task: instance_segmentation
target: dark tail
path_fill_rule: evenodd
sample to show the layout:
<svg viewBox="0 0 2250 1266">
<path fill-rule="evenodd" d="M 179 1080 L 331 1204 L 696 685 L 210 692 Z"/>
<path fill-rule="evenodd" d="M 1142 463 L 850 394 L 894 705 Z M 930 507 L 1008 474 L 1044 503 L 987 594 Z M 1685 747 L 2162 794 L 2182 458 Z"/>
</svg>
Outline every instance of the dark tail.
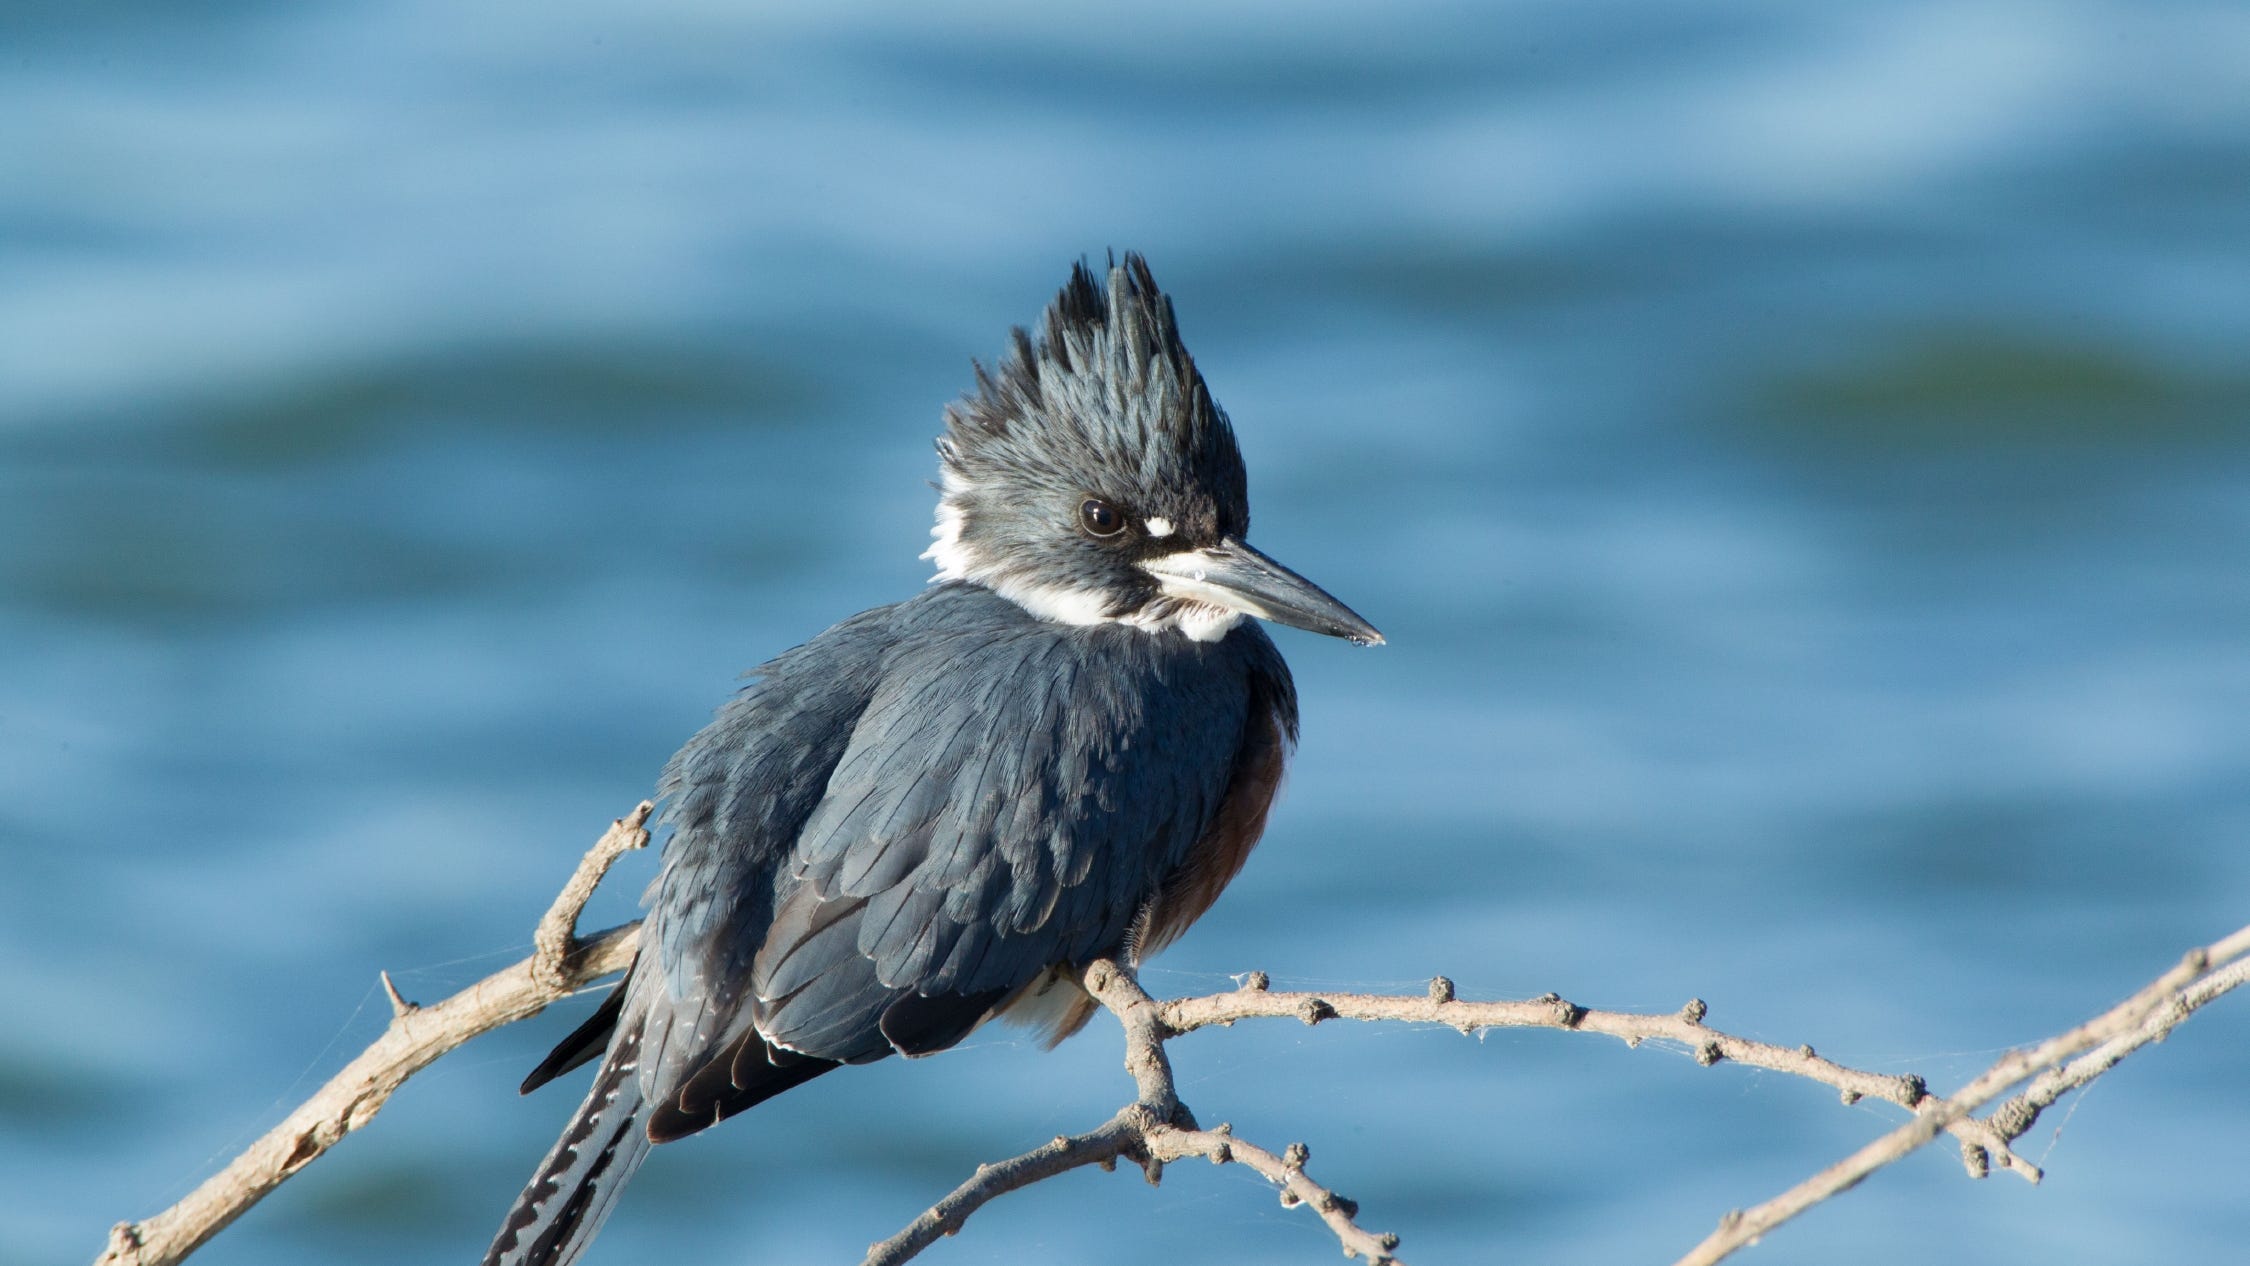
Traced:
<svg viewBox="0 0 2250 1266">
<path fill-rule="evenodd" d="M 483 1260 L 483 1266 L 571 1266 L 590 1243 L 651 1146 L 645 1124 L 646 1114 L 638 1086 L 639 1033 L 630 1031 L 619 1036 L 579 1112 L 540 1165 L 532 1181 L 520 1195 Z"/>
</svg>

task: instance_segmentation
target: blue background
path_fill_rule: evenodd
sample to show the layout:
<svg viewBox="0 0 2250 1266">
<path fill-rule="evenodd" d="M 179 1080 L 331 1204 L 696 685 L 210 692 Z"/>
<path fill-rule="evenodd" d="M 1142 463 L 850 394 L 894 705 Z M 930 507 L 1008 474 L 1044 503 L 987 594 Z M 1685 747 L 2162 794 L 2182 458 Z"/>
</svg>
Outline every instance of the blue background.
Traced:
<svg viewBox="0 0 2250 1266">
<path fill-rule="evenodd" d="M 69 1263 L 188 1190 L 381 1030 L 378 968 L 427 1001 L 512 960 L 575 858 L 755 662 L 922 583 L 938 412 L 1088 252 L 1146 250 L 1250 459 L 1258 544 L 1352 602 L 1392 638 L 1377 652 L 1282 631 L 1304 697 L 1305 741 L 1265 846 L 1216 912 L 1148 974 L 1159 992 L 1209 991 L 1256 967 L 1287 985 L 1413 990 L 1442 970 L 1467 994 L 1668 1010 L 1701 995 L 1718 1026 L 1955 1086 L 2004 1048 L 2061 1030 L 2250 915 L 2250 11 L 2236 3 L 1271 5 L 777 10 L 679 1 L 624 7 L 376 3 L 20 6 L 0 21 L 0 1132 L 0 1261 Z M 1184 1039 L 1175 1052 L 1190 1104 L 1262 1141 L 1309 1140 L 1316 1169 L 1420 1262 L 1656 1263 L 1900 1119 L 1803 1083 L 1586 1036 L 1276 1024 Z M 1107 1023 L 1050 1057 L 997 1030 L 944 1057 L 835 1076 L 651 1161 L 593 1260 L 848 1262 L 984 1161 L 1098 1122 L 1130 1093 Z M 2041 1123 L 2023 1145 L 2051 1180 L 1972 1182 L 1936 1147 L 1770 1238 L 1763 1263 L 2240 1261 L 2250 1240 L 2250 1007 L 2231 999 Z M 211 1263 L 472 1261 L 577 1090 L 518 1100 L 512 1083 L 573 1020 L 561 1011 L 460 1050 L 203 1253 Z M 1184 1165 L 1155 1193 L 1129 1175 L 1077 1174 L 990 1208 L 931 1262 L 1333 1261 L 1333 1240 L 1242 1171 Z M 596 921 L 626 918 L 652 861 L 639 857 L 601 894 Z"/>
</svg>

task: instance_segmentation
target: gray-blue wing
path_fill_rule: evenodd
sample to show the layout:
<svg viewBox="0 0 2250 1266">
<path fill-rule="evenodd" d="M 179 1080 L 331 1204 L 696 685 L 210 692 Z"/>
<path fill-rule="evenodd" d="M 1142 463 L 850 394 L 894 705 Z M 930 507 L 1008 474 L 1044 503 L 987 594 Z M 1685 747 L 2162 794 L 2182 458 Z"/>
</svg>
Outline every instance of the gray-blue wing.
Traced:
<svg viewBox="0 0 2250 1266">
<path fill-rule="evenodd" d="M 773 916 L 777 883 L 789 875 L 792 852 L 879 681 L 882 659 L 892 644 L 898 606 L 867 611 L 759 668 L 753 682 L 672 758 L 661 779 L 662 821 L 672 828 L 660 874 L 648 894 L 642 957 L 624 983 L 619 1024 L 641 1031 L 640 1088 L 650 1107 L 648 1133 L 658 1141 L 694 1131 L 823 1069 L 771 1065 L 755 1038 L 751 967 Z M 745 1055 L 740 1082 L 735 1084 L 733 1063 Z"/>
<path fill-rule="evenodd" d="M 486 1255 L 486 1266 L 569 1266 L 584 1250 L 653 1141 L 681 1136 L 832 1068 L 826 1061 L 751 1061 L 737 1080 L 728 1058 L 713 1068 L 713 1038 L 747 1024 L 749 965 L 772 914 L 775 875 L 784 875 L 796 836 L 819 799 L 875 684 L 875 671 L 889 640 L 889 609 L 876 609 L 776 658 L 667 765 L 661 790 L 673 835 L 664 848 L 664 868 L 651 889 L 640 955 L 617 990 L 525 1080 L 524 1092 L 605 1050 L 603 1065 L 587 1098 L 513 1205 Z"/>
<path fill-rule="evenodd" d="M 673 758 L 664 775 L 665 819 L 672 827 L 661 874 L 651 891 L 642 952 L 615 993 L 526 1079 L 527 1091 L 606 1049 L 604 1064 L 585 1102 L 511 1208 L 485 1259 L 487 1266 L 567 1266 L 578 1259 L 652 1142 L 679 1136 L 834 1066 L 819 1061 L 746 1065 L 739 1085 L 729 1060 L 721 1059 L 713 1080 L 714 1037 L 742 1024 L 749 1011 L 748 968 L 771 915 L 774 884 L 870 696 L 887 639 L 888 611 L 859 616 L 773 661 Z"/>
<path fill-rule="evenodd" d="M 939 1050 L 962 1038 L 993 1006 L 1055 965 L 1120 951 L 1141 908 L 1181 863 L 1218 810 L 1244 736 L 1252 689 L 1242 647 L 1158 637 L 1116 625 L 1076 628 L 1036 622 L 1002 599 L 970 593 L 929 607 L 930 623 L 898 641 L 820 801 L 806 821 L 753 972 L 762 1035 L 780 1048 L 827 1060 L 854 1061 Z"/>
</svg>

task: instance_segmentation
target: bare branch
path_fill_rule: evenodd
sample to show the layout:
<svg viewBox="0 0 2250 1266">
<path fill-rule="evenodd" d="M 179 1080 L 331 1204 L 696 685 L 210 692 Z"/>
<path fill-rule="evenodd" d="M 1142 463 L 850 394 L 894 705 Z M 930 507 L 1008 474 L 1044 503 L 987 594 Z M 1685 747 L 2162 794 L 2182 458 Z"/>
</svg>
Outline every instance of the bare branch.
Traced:
<svg viewBox="0 0 2250 1266">
<path fill-rule="evenodd" d="M 896 1235 L 870 1246 L 862 1266 L 899 1266 L 942 1238 L 958 1234 L 971 1214 L 995 1198 L 1080 1167 L 1094 1165 L 1113 1170 L 1120 1156 L 1141 1163 L 1145 1157 L 1143 1127 L 1133 1119 L 1140 1109 L 1138 1104 L 1128 1106 L 1097 1130 L 1078 1136 L 1059 1136 L 1040 1148 L 1001 1162 L 978 1166 L 974 1175 Z"/>
<path fill-rule="evenodd" d="M 1183 1116 L 1164 1042 L 1176 1034 L 1166 1022 L 1159 1004 L 1142 988 L 1133 973 L 1107 960 L 1096 960 L 1081 973 L 1081 982 L 1089 994 L 1118 1017 L 1126 1032 L 1126 1069 L 1135 1080 L 1141 1103 L 1150 1107 L 1162 1121 L 1172 1122 Z"/>
<path fill-rule="evenodd" d="M 1231 1127 L 1223 1123 L 1211 1130 L 1189 1130 L 1163 1126 L 1150 1131 L 1149 1144 L 1158 1162 L 1196 1155 L 1218 1164 L 1243 1163 L 1280 1187 L 1283 1207 L 1310 1206 L 1337 1237 L 1345 1256 L 1362 1258 L 1372 1266 L 1404 1266 L 1392 1253 L 1401 1241 L 1394 1233 L 1369 1233 L 1355 1224 L 1359 1204 L 1311 1180 L 1303 1171 L 1310 1151 L 1303 1143 L 1291 1143 L 1280 1156 L 1232 1136 Z"/>
<path fill-rule="evenodd" d="M 1304 1174 L 1309 1148 L 1293 1142 L 1279 1155 L 1233 1136 L 1229 1125 L 1203 1130 L 1179 1099 L 1164 1043 L 1180 1033 L 1165 1021 L 1165 1005 L 1148 995 L 1128 968 L 1099 959 L 1081 972 L 1082 986 L 1117 1017 L 1125 1029 L 1127 1069 L 1135 1081 L 1139 1097 L 1096 1130 L 1083 1135 L 1057 1137 L 1042 1147 L 1000 1163 L 980 1166 L 975 1174 L 898 1234 L 871 1246 L 862 1266 L 899 1266 L 941 1238 L 959 1233 L 971 1213 L 1000 1196 L 1073 1169 L 1095 1164 L 1111 1170 L 1120 1157 L 1138 1162 L 1150 1184 L 1160 1183 L 1166 1163 L 1192 1157 L 1245 1165 L 1277 1185 L 1284 1207 L 1307 1205 L 1331 1228 L 1347 1257 L 1362 1257 L 1372 1266 L 1404 1266 L 1390 1255 L 1400 1242 L 1395 1235 L 1369 1233 L 1355 1224 L 1358 1205 Z"/>
<path fill-rule="evenodd" d="M 407 1002 L 384 974 L 383 981 L 393 1004 L 393 1019 L 380 1037 L 289 1116 L 176 1205 L 147 1219 L 115 1225 L 95 1266 L 167 1266 L 182 1260 L 299 1170 L 374 1117 L 398 1086 L 442 1055 L 478 1035 L 535 1014 L 577 988 L 628 966 L 636 950 L 638 923 L 615 928 L 582 942 L 574 936 L 575 921 L 603 872 L 623 852 L 646 844 L 645 822 L 653 806 L 644 802 L 625 818 L 617 820 L 589 852 L 540 925 L 539 947 L 535 954 L 438 1003 L 420 1006 Z"/>
<path fill-rule="evenodd" d="M 2161 1039 L 2196 1010 L 2250 980 L 2250 927 L 2189 956 L 2134 996 L 2079 1028 L 2002 1059 L 1950 1098 L 1930 1094 L 1920 1077 L 1856 1071 L 1818 1056 L 1809 1045 L 1786 1049 L 1709 1028 L 1700 1000 L 1666 1015 L 1587 1010 L 1552 994 L 1526 1002 L 1464 1002 L 1442 976 L 1421 996 L 1273 991 L 1261 972 L 1230 993 L 1162 1001 L 1150 998 L 1130 971 L 1105 960 L 1086 965 L 1078 982 L 1123 1025 L 1126 1068 L 1135 1081 L 1136 1099 L 1091 1133 L 1059 1137 L 1018 1157 L 985 1166 L 895 1236 L 869 1247 L 866 1266 L 896 1266 L 963 1228 L 970 1214 L 1002 1195 L 1089 1164 L 1112 1170 L 1120 1158 L 1133 1161 L 1154 1184 L 1170 1162 L 1192 1157 L 1245 1165 L 1274 1183 L 1285 1206 L 1310 1205 L 1348 1255 L 1394 1266 L 1398 1238 L 1358 1227 L 1356 1204 L 1306 1175 L 1307 1148 L 1299 1142 L 1276 1153 L 1234 1136 L 1227 1124 L 1204 1130 L 1180 1100 L 1165 1044 L 1184 1034 L 1249 1018 L 1288 1017 L 1311 1025 L 1334 1019 L 1442 1024 L 1468 1034 L 1491 1028 L 1528 1027 L 1608 1034 L 1635 1046 L 1652 1039 L 1679 1045 L 1707 1066 L 1728 1060 L 1806 1078 L 1838 1089 L 1846 1103 L 1873 1096 L 1911 1109 L 1913 1119 L 1814 1177 L 1752 1209 L 1732 1213 L 1679 1266 L 1710 1266 L 1794 1216 L 1948 1132 L 1958 1136 L 1970 1174 L 1982 1178 L 1993 1159 L 2036 1183 L 2041 1172 L 2009 1148 L 2060 1096 L 2095 1079 L 2136 1049 Z M 476 1035 L 537 1013 L 572 991 L 631 964 L 640 924 L 630 924 L 581 940 L 574 929 L 584 905 L 618 855 L 647 843 L 648 803 L 612 825 L 583 859 L 537 928 L 534 955 L 436 1004 L 408 1002 L 385 972 L 380 978 L 394 1014 L 384 1033 L 303 1105 L 180 1203 L 139 1223 L 119 1223 L 95 1266 L 168 1266 L 185 1258 L 253 1204 L 372 1117 L 407 1078 Z M 1972 1114 L 2019 1084 L 2023 1088 L 1984 1120 Z"/>
<path fill-rule="evenodd" d="M 2092 1081 L 2142 1045 L 2159 1040 L 2190 1012 L 2240 984 L 2244 955 L 2250 954 L 2250 926 L 2204 950 L 2211 965 L 2228 965 L 2224 971 L 2213 971 L 2181 990 L 2182 1011 L 2165 1008 L 2154 1012 L 2141 1028 L 2110 1038 L 2060 1068 L 2054 1068 L 2033 1079 L 2023 1092 L 2003 1103 L 1990 1114 L 1993 1125 L 2011 1140 L 2022 1136 L 2035 1124 L 2040 1113 L 2063 1095 Z M 2162 1029 L 2151 1031 L 2161 1021 Z"/>
<path fill-rule="evenodd" d="M 1635 1046 L 1654 1039 L 1686 1047 L 1704 1067 L 1727 1061 L 1803 1077 L 1838 1089 L 1846 1105 L 1867 1097 L 1883 1099 L 1927 1115 L 1938 1105 L 1919 1076 L 1878 1074 L 1845 1067 L 1817 1055 L 1810 1045 L 1788 1048 L 1742 1038 L 1704 1025 L 1706 1005 L 1693 999 L 1676 1014 L 1649 1014 L 1593 1010 L 1575 1005 L 1552 993 L 1530 1001 L 1467 1002 L 1456 998 L 1451 980 L 1437 976 L 1426 996 L 1268 991 L 1265 974 L 1252 972 L 1243 988 L 1229 993 L 1174 1000 L 1161 1005 L 1163 1021 L 1175 1034 L 1256 1017 L 1297 1018 L 1310 1025 L 1331 1019 L 1440 1023 L 1466 1034 L 1493 1028 L 1539 1028 L 1605 1034 Z M 2038 1167 L 2009 1149 L 2011 1139 L 1986 1122 L 1962 1115 L 1945 1126 L 1963 1140 L 1970 1174 L 1984 1177 L 1986 1153 L 2033 1183 L 2042 1176 Z"/>
<path fill-rule="evenodd" d="M 1302 1143 L 1291 1144 L 1281 1157 L 1234 1137 L 1226 1125 L 1208 1131 L 1197 1128 L 1191 1113 L 1180 1103 L 1164 1043 L 1182 1032 L 1167 1019 L 1166 1006 L 1149 997 L 1129 970 L 1103 960 L 1086 967 L 1080 979 L 1089 993 L 1120 1018 L 1126 1030 L 1126 1066 L 1139 1088 L 1141 1105 L 1150 1111 L 1145 1136 L 1149 1157 L 1143 1165 L 1152 1183 L 1159 1179 L 1164 1162 L 1194 1155 L 1218 1163 L 1241 1162 L 1282 1187 L 1283 1205 L 1309 1204 L 1337 1236 L 1346 1256 L 1362 1257 L 1373 1266 L 1396 1262 L 1390 1253 L 1399 1243 L 1397 1235 L 1369 1233 L 1356 1225 L 1357 1204 L 1310 1180 L 1302 1170 L 1309 1151 Z"/>
<path fill-rule="evenodd" d="M 645 824 L 653 809 L 653 803 L 643 800 L 627 817 L 616 820 L 586 853 L 535 929 L 531 971 L 538 982 L 563 993 L 575 987 L 570 981 L 568 959 L 579 947 L 576 931 L 578 917 L 611 867 L 624 853 L 644 848 L 650 839 Z"/>
<path fill-rule="evenodd" d="M 1714 1232 L 1679 1261 L 1676 1266 L 1711 1266 L 1817 1203 L 1851 1188 L 1870 1174 L 1930 1142 L 1940 1132 L 2016 1084 L 2050 1070 L 2055 1082 L 2040 1076 L 2025 1101 L 2051 1103 L 2067 1086 L 2084 1084 L 2137 1048 L 2162 1038 L 2199 1007 L 2250 979 L 2250 926 L 2211 946 L 2190 952 L 2179 964 L 2101 1016 L 2024 1051 L 2009 1053 L 1937 1107 L 1924 1113 L 1787 1191 L 1752 1208 L 1729 1213 Z M 2012 1139 L 2028 1128 L 2033 1112 L 2008 1134 Z M 2089 1054 L 2057 1071 L 2052 1067 L 2082 1052 Z"/>
</svg>

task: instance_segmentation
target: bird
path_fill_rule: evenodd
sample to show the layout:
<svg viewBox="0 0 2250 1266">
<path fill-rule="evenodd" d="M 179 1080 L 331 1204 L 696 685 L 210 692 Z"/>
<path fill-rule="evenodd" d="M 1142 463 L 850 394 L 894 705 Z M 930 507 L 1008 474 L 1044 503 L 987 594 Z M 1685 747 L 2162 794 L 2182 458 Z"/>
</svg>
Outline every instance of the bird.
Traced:
<svg viewBox="0 0 2250 1266">
<path fill-rule="evenodd" d="M 841 1067 L 947 1050 L 992 1016 L 1028 1025 L 1051 1045 L 1081 1029 L 1096 1009 L 1074 970 L 1104 957 L 1133 965 L 1175 940 L 1212 905 L 1261 836 L 1299 725 L 1293 678 L 1259 619 L 1373 646 L 1383 635 L 1339 600 L 1250 546 L 1246 469 L 1232 428 L 1181 340 L 1173 305 L 1139 253 L 1096 270 L 1082 259 L 1044 312 L 1037 335 L 1016 327 L 1006 351 L 943 416 L 930 584 L 910 599 L 857 614 L 766 663 L 666 765 L 657 786 L 666 838 L 633 963 L 602 1003 L 524 1079 L 524 1094 L 599 1057 L 588 1096 L 512 1207 L 483 1260 L 487 1266 L 566 1266 L 580 1258 L 652 1146 L 688 1136 Z"/>
</svg>

